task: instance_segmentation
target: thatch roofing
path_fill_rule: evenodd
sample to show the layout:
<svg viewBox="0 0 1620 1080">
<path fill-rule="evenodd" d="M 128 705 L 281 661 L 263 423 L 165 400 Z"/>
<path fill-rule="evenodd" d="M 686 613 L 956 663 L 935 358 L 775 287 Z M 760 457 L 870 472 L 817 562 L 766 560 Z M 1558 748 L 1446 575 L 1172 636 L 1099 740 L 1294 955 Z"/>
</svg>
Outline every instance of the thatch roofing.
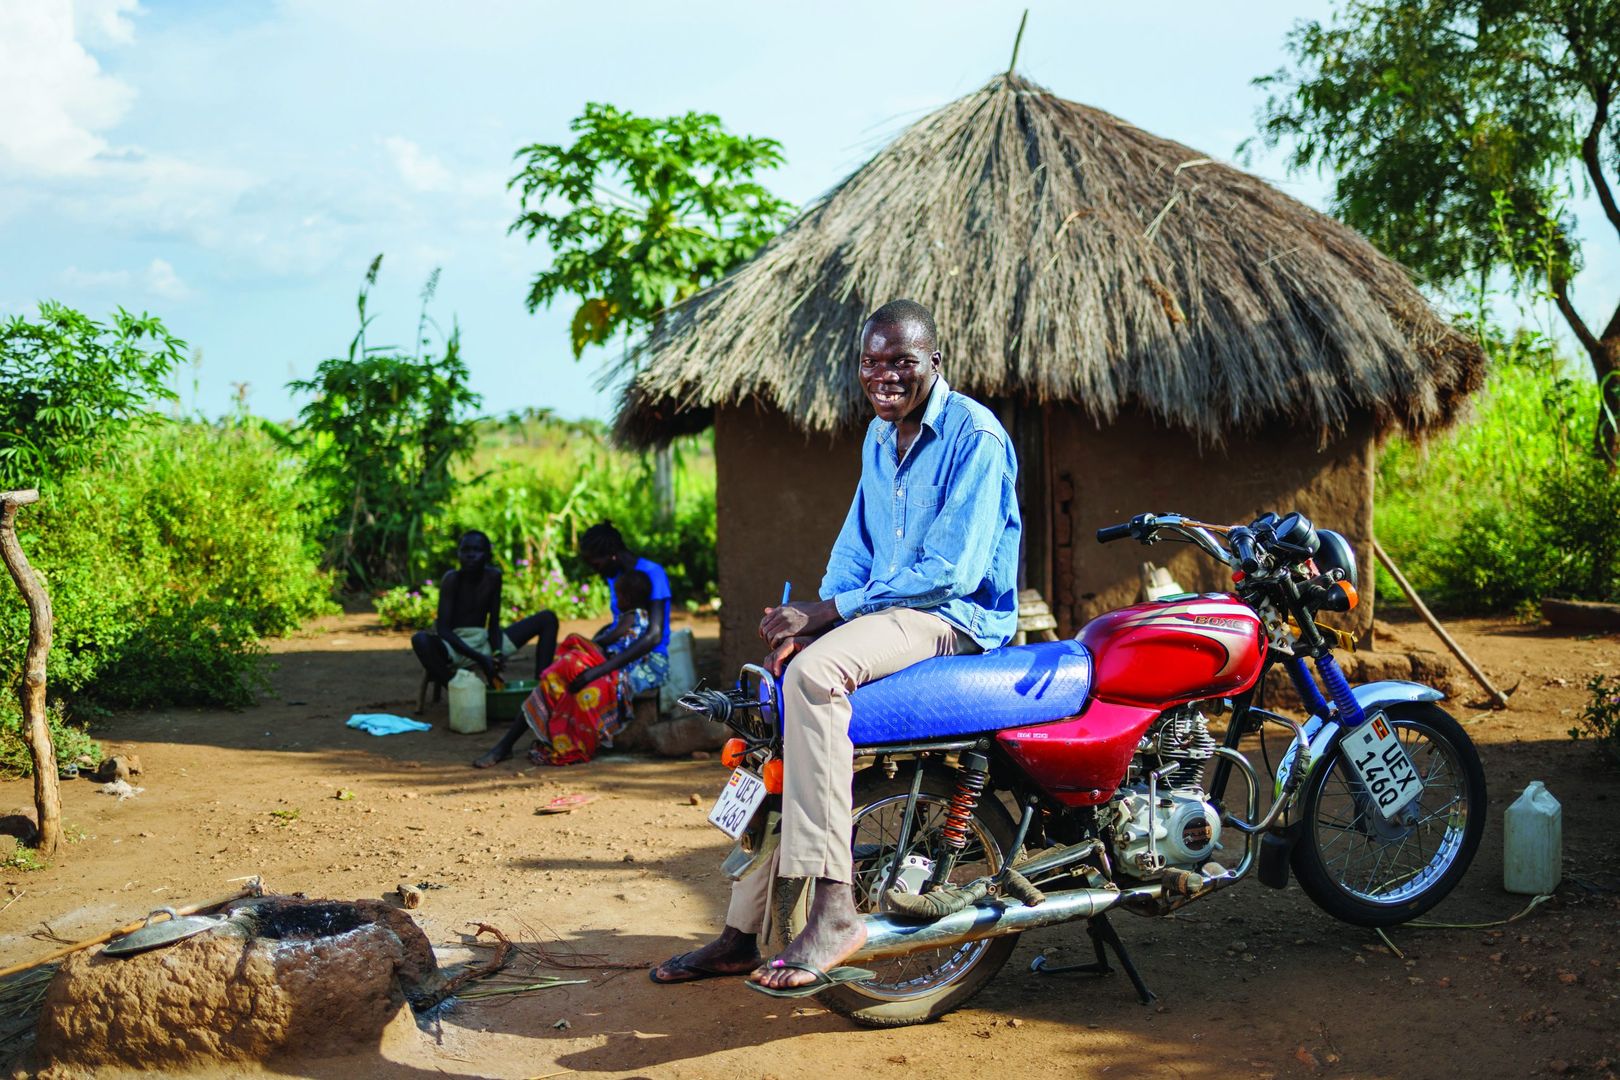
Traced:
<svg viewBox="0 0 1620 1080">
<path fill-rule="evenodd" d="M 1099 424 L 1135 407 L 1217 444 L 1228 431 L 1281 421 L 1313 427 L 1325 441 L 1353 415 L 1371 412 L 1384 430 L 1398 425 L 1416 433 L 1444 423 L 1484 376 L 1478 344 L 1436 315 L 1402 270 L 1356 233 L 1246 173 L 1009 74 L 921 120 L 801 215 L 747 263 L 666 314 L 633 357 L 641 372 L 627 384 L 616 431 L 631 444 L 650 445 L 709 425 L 716 407 L 753 401 L 778 407 L 808 430 L 829 431 L 863 420 L 867 410 L 856 379 L 856 334 L 865 314 L 890 298 L 912 297 L 934 310 L 951 384 L 973 395 L 1076 402 Z"/>
</svg>

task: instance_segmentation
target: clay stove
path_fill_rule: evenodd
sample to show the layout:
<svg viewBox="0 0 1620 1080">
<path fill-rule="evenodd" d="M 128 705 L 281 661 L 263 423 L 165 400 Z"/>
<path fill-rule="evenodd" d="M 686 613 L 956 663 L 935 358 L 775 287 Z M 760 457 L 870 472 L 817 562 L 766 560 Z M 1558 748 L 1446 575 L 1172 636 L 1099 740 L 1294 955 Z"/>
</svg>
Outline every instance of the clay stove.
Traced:
<svg viewBox="0 0 1620 1080">
<path fill-rule="evenodd" d="M 260 1061 L 278 1057 L 314 1058 L 376 1049 L 396 1037 L 416 1037 L 406 997 L 418 995 L 437 971 L 431 944 L 406 913 L 379 902 L 272 897 L 236 903 L 220 927 L 167 946 L 125 957 L 83 953 L 65 959 L 48 989 L 38 1030 L 37 1053 L 46 1075 L 65 1075 L 105 1067 L 174 1071 L 226 1061 Z"/>
</svg>

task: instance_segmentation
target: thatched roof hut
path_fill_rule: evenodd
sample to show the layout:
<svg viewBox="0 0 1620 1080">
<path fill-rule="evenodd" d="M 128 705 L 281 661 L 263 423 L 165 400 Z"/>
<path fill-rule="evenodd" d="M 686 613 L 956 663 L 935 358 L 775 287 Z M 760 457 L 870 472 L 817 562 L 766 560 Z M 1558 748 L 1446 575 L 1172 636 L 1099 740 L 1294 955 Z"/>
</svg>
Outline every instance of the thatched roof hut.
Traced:
<svg viewBox="0 0 1620 1080">
<path fill-rule="evenodd" d="M 1018 434 L 1026 471 L 1026 514 L 1044 534 L 1031 538 L 1031 584 L 1052 592 L 1072 621 L 1120 592 L 1099 587 L 1089 547 L 1065 569 L 1063 550 L 1082 523 L 1104 524 L 1119 500 L 1097 494 L 1096 456 L 1118 462 L 1123 448 L 1107 432 L 1151 433 L 1122 489 L 1147 497 L 1140 474 L 1171 455 L 1192 487 L 1173 504 L 1124 501 L 1119 510 L 1180 509 L 1224 487 L 1256 502 L 1257 478 L 1225 468 L 1240 445 L 1287 430 L 1290 456 L 1318 455 L 1317 472 L 1274 483 L 1277 500 L 1318 489 L 1324 469 L 1362 494 L 1337 508 L 1356 507 L 1349 531 L 1370 535 L 1372 440 L 1395 427 L 1418 433 L 1449 421 L 1483 378 L 1479 345 L 1436 315 L 1401 268 L 1348 228 L 1241 171 L 1008 73 L 918 122 L 811 207 L 745 265 L 667 314 L 641 347 L 616 426 L 621 440 L 647 446 L 718 423 L 721 458 L 722 583 L 752 594 L 752 582 L 726 576 L 727 485 L 748 484 L 742 467 L 770 457 L 762 422 L 803 446 L 807 434 L 846 444 L 868 414 L 856 380 L 855 336 L 865 313 L 894 296 L 914 297 L 936 312 L 951 385 L 1004 408 L 1007 419 L 1042 430 Z M 727 414 L 750 429 L 731 440 L 751 447 L 734 470 L 725 465 Z M 840 517 L 853 482 L 853 464 L 825 493 Z M 762 490 L 747 498 L 754 515 L 761 513 Z"/>
</svg>

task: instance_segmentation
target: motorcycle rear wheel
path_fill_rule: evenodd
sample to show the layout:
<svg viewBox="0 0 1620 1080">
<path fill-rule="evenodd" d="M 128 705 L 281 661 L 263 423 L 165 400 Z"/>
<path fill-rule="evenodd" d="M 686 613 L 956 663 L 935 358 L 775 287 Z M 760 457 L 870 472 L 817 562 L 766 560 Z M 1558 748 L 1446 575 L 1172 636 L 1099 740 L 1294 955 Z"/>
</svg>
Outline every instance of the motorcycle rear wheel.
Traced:
<svg viewBox="0 0 1620 1080">
<path fill-rule="evenodd" d="M 816 996 L 821 1004 L 868 1027 L 900 1027 L 932 1020 L 961 1006 L 995 976 L 1016 947 L 1017 934 L 860 964 L 877 972 L 874 980 L 836 986 Z M 854 893 L 858 910 L 864 915 L 880 910 L 881 890 L 894 860 L 912 777 L 910 769 L 902 766 L 897 776 L 887 779 L 877 767 L 858 773 L 853 784 L 855 867 Z M 958 885 L 997 871 L 1008 856 L 1017 829 L 1008 813 L 994 796 L 986 792 L 973 813 L 969 842 L 949 879 Z M 931 767 L 924 772 L 912 837 L 899 859 L 914 883 L 941 852 L 944 811 L 957 787 L 954 771 Z M 776 884 L 775 936 L 783 949 L 804 927 L 815 882 L 802 879 L 780 879 Z"/>
<path fill-rule="evenodd" d="M 1482 765 L 1473 743 L 1455 719 L 1432 703 L 1395 705 L 1385 713 L 1425 784 L 1413 807 L 1413 820 L 1385 822 L 1336 750 L 1312 772 L 1301 795 L 1301 835 L 1292 852 L 1293 870 L 1303 890 L 1330 915 L 1358 926 L 1379 927 L 1403 923 L 1429 910 L 1446 896 L 1466 872 L 1478 848 L 1486 817 L 1486 785 Z"/>
</svg>

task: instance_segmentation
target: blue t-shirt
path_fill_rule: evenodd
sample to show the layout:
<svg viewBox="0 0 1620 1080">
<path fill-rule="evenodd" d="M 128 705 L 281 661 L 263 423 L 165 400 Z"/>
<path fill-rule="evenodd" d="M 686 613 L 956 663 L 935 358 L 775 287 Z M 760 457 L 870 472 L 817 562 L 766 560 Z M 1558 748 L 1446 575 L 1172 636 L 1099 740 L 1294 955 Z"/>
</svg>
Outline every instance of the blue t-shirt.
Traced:
<svg viewBox="0 0 1620 1080">
<path fill-rule="evenodd" d="M 650 601 L 656 605 L 661 605 L 663 615 L 661 640 L 653 651 L 667 655 L 670 636 L 671 591 L 666 572 L 660 565 L 641 556 L 632 567 L 647 576 L 651 584 Z M 613 579 L 609 579 L 610 605 L 615 622 L 619 619 L 620 615 Z"/>
</svg>

